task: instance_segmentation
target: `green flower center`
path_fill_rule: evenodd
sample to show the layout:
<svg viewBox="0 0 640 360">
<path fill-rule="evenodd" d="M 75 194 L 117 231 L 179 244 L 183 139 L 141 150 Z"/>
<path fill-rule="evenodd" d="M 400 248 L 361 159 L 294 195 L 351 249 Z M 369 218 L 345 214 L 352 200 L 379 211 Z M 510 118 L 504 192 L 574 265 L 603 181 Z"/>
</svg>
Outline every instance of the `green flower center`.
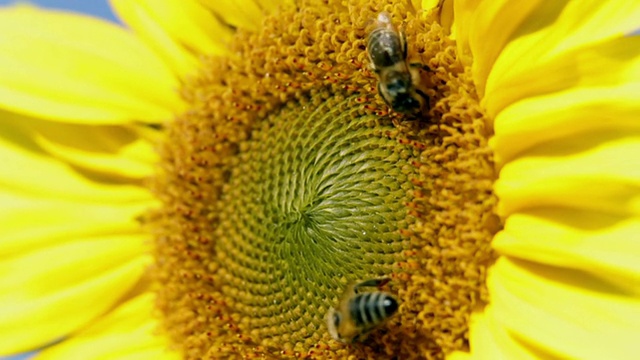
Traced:
<svg viewBox="0 0 640 360">
<path fill-rule="evenodd" d="M 220 278 L 224 279 L 223 293 L 236 301 L 235 310 L 247 317 L 247 330 L 274 346 L 286 342 L 309 341 L 308 347 L 320 340 L 320 328 L 324 328 L 324 316 L 349 281 L 388 275 L 408 244 L 397 228 L 406 228 L 409 177 L 415 169 L 408 164 L 413 150 L 384 135 L 394 130 L 391 126 L 377 126 L 377 116 L 357 113 L 358 106 L 352 97 L 342 101 L 330 99 L 316 106 L 286 108 L 262 123 L 241 146 L 243 150 L 231 166 L 231 176 L 221 201 L 225 204 L 216 233 L 216 250 L 221 264 Z"/>
</svg>

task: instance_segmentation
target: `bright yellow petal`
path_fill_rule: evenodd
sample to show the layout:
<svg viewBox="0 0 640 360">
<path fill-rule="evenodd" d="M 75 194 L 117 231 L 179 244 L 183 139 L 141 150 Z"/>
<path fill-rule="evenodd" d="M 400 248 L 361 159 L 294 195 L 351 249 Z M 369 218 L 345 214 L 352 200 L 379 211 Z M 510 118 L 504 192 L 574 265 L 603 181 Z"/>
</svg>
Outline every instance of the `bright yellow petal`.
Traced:
<svg viewBox="0 0 640 360">
<path fill-rule="evenodd" d="M 43 11 L 27 6 L 19 6 L 0 9 L 0 107 L 22 113 L 44 118 L 70 122 L 86 122 L 106 124 L 115 124 L 136 121 L 163 122 L 171 118 L 183 105 L 176 92 L 179 85 L 177 80 L 164 63 L 138 39 L 122 28 L 102 20 L 54 11 Z"/>
<path fill-rule="evenodd" d="M 609 132 L 591 133 L 568 138 L 562 141 L 546 144 L 522 157 L 505 165 L 495 185 L 495 192 L 501 200 L 497 211 L 502 215 L 506 216 L 520 210 L 546 206 L 556 206 L 590 210 L 614 214 L 640 216 L 640 148 L 640 134 L 628 134 L 622 130 Z"/>
<path fill-rule="evenodd" d="M 484 104 L 490 117 L 495 117 L 502 109 L 520 99 L 579 86 L 610 85 L 617 84 L 637 78 L 637 73 L 626 74 L 625 70 L 617 71 L 616 66 L 634 66 L 630 60 L 638 56 L 638 37 L 628 37 L 630 42 L 619 42 L 623 35 L 638 29 L 640 14 L 640 2 L 612 2 L 591 0 L 584 1 L 545 1 L 518 30 L 518 37 L 508 43 L 494 64 L 487 82 Z M 631 78 L 622 75 L 635 76 Z"/>
<path fill-rule="evenodd" d="M 105 203 L 91 203 L 38 198 L 34 199 L 0 192 L 0 220 L 0 258 L 4 258 L 36 249 L 49 247 L 69 239 L 93 236 L 97 234 L 132 233 L 139 231 L 140 224 L 134 219 L 153 204 L 148 202 L 129 204 Z"/>
<path fill-rule="evenodd" d="M 168 343 L 157 332 L 158 324 L 151 314 L 154 307 L 153 303 L 154 297 L 151 293 L 146 293 L 126 302 L 94 323 L 84 330 L 70 338 L 41 352 L 35 359 L 39 360 L 76 359 L 86 358 L 87 354 L 91 354 L 91 359 L 168 359 L 180 359 L 180 355 L 167 349 Z"/>
<path fill-rule="evenodd" d="M 525 344 L 517 338 L 495 319 L 493 306 L 489 305 L 482 313 L 474 313 L 471 318 L 470 337 L 470 342 L 471 352 L 470 356 L 464 357 L 463 353 L 458 352 L 452 357 L 448 356 L 447 360 L 457 359 L 462 360 L 466 359 L 481 360 L 529 360 L 552 359 L 548 354 L 532 346 Z"/>
<path fill-rule="evenodd" d="M 497 117 L 495 123 L 496 136 L 490 140 L 490 145 L 494 150 L 496 163 L 501 166 L 534 146 L 543 146 L 550 142 L 562 142 L 565 137 L 585 135 L 589 133 L 610 130 L 615 130 L 629 134 L 640 132 L 640 122 L 637 117 L 640 112 L 640 102 L 637 97 L 640 92 L 640 82 L 608 87 L 600 87 L 580 88 L 522 100 L 504 109 Z"/>
<path fill-rule="evenodd" d="M 26 135 L 34 139 L 37 144 L 45 151 L 62 161 L 81 169 L 88 170 L 113 177 L 120 177 L 137 180 L 149 176 L 152 172 L 152 166 L 157 160 L 157 155 L 152 147 L 152 142 L 142 137 L 138 131 L 143 125 L 125 127 L 121 126 L 101 125 L 92 126 L 44 121 L 39 119 L 8 115 L 3 120 L 7 126 L 23 129 Z"/>
<path fill-rule="evenodd" d="M 439 14 L 439 20 L 440 24 L 445 30 L 445 34 L 449 35 L 453 39 L 457 39 L 457 33 L 454 27 L 454 0 L 438 0 L 437 6 L 439 6 L 438 10 Z M 423 2 L 423 10 L 424 8 L 425 2 Z M 425 9 L 431 9 L 430 8 Z"/>
<path fill-rule="evenodd" d="M 453 1 L 454 27 L 453 31 L 455 32 L 457 49 L 458 54 L 465 65 L 471 65 L 472 61 L 470 46 L 469 42 L 470 38 L 471 25 L 473 17 L 480 3 L 478 0 L 458 0 Z"/>
<path fill-rule="evenodd" d="M 493 318 L 503 328 L 525 343 L 553 354 L 558 358 L 593 359 L 637 359 L 637 340 L 640 336 L 640 299 L 631 297 L 623 291 L 582 272 L 509 260 L 502 257 L 492 268 L 487 282 L 491 292 L 492 306 L 487 316 Z"/>
<path fill-rule="evenodd" d="M 640 218 L 625 219 L 600 213 L 584 212 L 566 209 L 539 209 L 523 213 L 513 214 L 506 220 L 505 229 L 495 236 L 493 247 L 503 254 L 540 263 L 580 270 L 612 283 L 640 296 L 640 242 L 637 237 L 640 232 Z"/>
<path fill-rule="evenodd" d="M 522 24 L 522 23 L 543 0 L 516 1 L 510 0 L 490 1 L 480 2 L 473 12 L 470 21 L 459 26 L 468 27 L 468 38 L 470 51 L 473 56 L 473 63 L 472 67 L 476 88 L 481 97 L 483 94 L 486 80 L 492 68 L 495 61 L 505 46 Z"/>
<path fill-rule="evenodd" d="M 446 359 L 449 360 L 470 360 L 472 359 L 472 355 L 470 353 L 462 351 L 456 351 L 446 356 Z"/>
<path fill-rule="evenodd" d="M 204 4 L 220 18 L 232 26 L 253 31 L 257 31 L 265 15 L 280 5 L 287 3 L 291 5 L 292 1 L 264 1 L 266 2 L 251 0 L 240 1 L 232 0 L 200 0 Z"/>
<path fill-rule="evenodd" d="M 3 340 L 0 344 L 0 354 L 8 354 L 30 350 L 63 337 L 109 309 L 136 284 L 151 261 L 150 257 L 146 255 L 145 236 L 135 235 L 105 235 L 82 239 L 70 239 L 66 242 L 49 248 L 37 248 L 28 253 L 5 258 L 0 261 L 0 329 L 0 336 Z"/>
<path fill-rule="evenodd" d="M 172 0 L 160 2 L 149 0 L 112 0 L 111 2 L 115 10 L 126 23 L 131 28 L 149 43 L 153 45 L 155 50 L 171 63 L 179 74 L 192 74 L 198 65 L 198 55 L 207 54 L 221 55 L 227 52 L 227 46 L 233 33 L 233 29 L 220 22 L 210 11 L 195 0 Z"/>
<path fill-rule="evenodd" d="M 134 202 L 149 201 L 151 194 L 137 184 L 128 184 L 115 181 L 110 183 L 108 179 L 101 183 L 95 181 L 83 175 L 45 153 L 32 139 L 32 134 L 27 127 L 23 128 L 15 125 L 22 121 L 29 121 L 29 118 L 21 117 L 8 118 L 11 114 L 0 112 L 4 118 L 0 125 L 0 158 L 4 164 L 0 168 L 0 187 L 11 191 L 40 196 L 44 198 L 71 199 L 87 202 Z"/>
<path fill-rule="evenodd" d="M 503 331 L 491 331 L 492 329 L 486 316 L 486 312 L 490 310 L 489 307 L 485 308 L 485 313 L 481 313 L 472 314 L 470 321 L 470 334 L 469 336 L 470 346 L 472 353 L 472 359 L 486 360 L 493 359 L 500 360 L 505 359 L 502 352 L 508 348 L 505 345 L 506 341 L 498 342 L 499 337 L 504 337 Z"/>
<path fill-rule="evenodd" d="M 257 4 L 262 8 L 264 13 L 266 14 L 270 14 L 277 10 L 282 6 L 295 6 L 296 2 L 295 0 L 269 0 L 265 1 L 257 1 Z M 420 0 L 413 0 L 414 2 Z"/>
<path fill-rule="evenodd" d="M 113 0 L 112 3 L 114 10 L 127 26 L 137 33 L 139 37 L 145 40 L 165 62 L 171 66 L 176 75 L 183 76 L 192 73 L 197 69 L 198 63 L 198 58 L 174 39 L 171 36 L 163 26 L 154 19 L 150 11 L 144 5 L 137 1 L 123 1 Z"/>
<path fill-rule="evenodd" d="M 150 176 L 153 171 L 153 162 L 156 158 L 151 143 L 143 139 L 132 137 L 135 133 L 122 128 L 108 127 L 93 127 L 62 124 L 45 133 L 40 133 L 35 136 L 35 140 L 43 149 L 62 161 L 80 168 L 111 176 L 119 176 L 130 179 L 140 179 Z M 100 142 L 109 138 L 113 139 L 112 145 L 119 140 L 129 141 L 113 151 L 102 147 L 107 144 Z"/>
<path fill-rule="evenodd" d="M 554 139 L 578 132 L 603 128 L 639 128 L 637 116 L 640 105 L 636 98 L 640 90 L 640 42 L 640 37 L 628 37 L 614 40 L 606 43 L 580 49 L 530 71 L 504 83 L 502 88 L 493 93 L 488 101 L 494 104 L 516 102 L 499 113 L 495 120 L 496 137 L 491 144 L 496 151 L 499 162 L 507 161 L 524 149 L 533 145 L 537 140 L 541 141 Z M 529 97 L 520 101 L 516 101 L 521 97 Z"/>
</svg>

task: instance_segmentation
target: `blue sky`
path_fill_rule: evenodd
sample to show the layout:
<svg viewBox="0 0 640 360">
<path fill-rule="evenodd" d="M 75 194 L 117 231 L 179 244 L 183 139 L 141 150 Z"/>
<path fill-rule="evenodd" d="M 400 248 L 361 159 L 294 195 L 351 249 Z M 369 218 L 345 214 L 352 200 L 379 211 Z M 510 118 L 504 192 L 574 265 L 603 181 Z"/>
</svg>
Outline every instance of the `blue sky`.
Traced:
<svg viewBox="0 0 640 360">
<path fill-rule="evenodd" d="M 116 22 L 116 18 L 111 11 L 107 0 L 27 0 L 0 0 L 0 6 L 9 5 L 17 2 L 24 3 L 32 3 L 43 7 L 69 10 L 91 14 L 100 17 Z"/>
</svg>

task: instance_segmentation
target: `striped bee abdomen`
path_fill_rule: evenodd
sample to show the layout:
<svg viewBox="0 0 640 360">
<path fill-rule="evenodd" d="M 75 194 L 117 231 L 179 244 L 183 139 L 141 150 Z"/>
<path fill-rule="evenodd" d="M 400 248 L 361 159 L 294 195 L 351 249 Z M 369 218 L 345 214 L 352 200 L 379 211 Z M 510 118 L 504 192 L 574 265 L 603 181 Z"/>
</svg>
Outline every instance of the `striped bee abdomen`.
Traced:
<svg viewBox="0 0 640 360">
<path fill-rule="evenodd" d="M 337 307 L 330 308 L 326 316 L 327 326 L 329 333 L 333 339 L 345 343 L 352 343 L 358 341 L 363 341 L 367 336 L 369 332 L 387 320 L 397 312 L 398 308 L 398 302 L 392 295 L 382 291 L 361 292 L 361 288 L 370 288 L 374 287 L 379 289 L 391 280 L 388 278 L 366 280 L 347 286 Z"/>
<path fill-rule="evenodd" d="M 398 304 L 394 297 L 386 293 L 377 291 L 379 292 L 370 292 L 359 294 L 352 298 L 349 305 L 349 310 L 353 320 L 358 327 L 371 328 L 376 326 L 384 321 L 394 314 L 398 308 Z"/>
<path fill-rule="evenodd" d="M 375 68 L 380 68 L 389 67 L 405 61 L 405 57 L 403 51 L 402 52 L 403 46 L 402 41 L 396 32 L 384 27 L 373 30 L 369 35 L 367 47 L 370 58 Z"/>
</svg>

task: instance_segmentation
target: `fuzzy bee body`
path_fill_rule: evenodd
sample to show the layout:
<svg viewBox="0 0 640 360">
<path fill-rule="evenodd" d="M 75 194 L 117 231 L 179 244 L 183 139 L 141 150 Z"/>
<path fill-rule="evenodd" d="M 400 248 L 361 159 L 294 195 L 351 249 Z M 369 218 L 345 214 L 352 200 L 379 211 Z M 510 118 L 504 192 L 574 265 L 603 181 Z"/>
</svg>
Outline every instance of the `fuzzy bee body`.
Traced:
<svg viewBox="0 0 640 360">
<path fill-rule="evenodd" d="M 421 82 L 419 69 L 409 64 L 407 60 L 407 47 L 405 34 L 394 27 L 388 13 L 383 12 L 378 15 L 375 28 L 369 33 L 367 44 L 367 51 L 372 67 L 378 78 L 378 92 L 388 106 L 399 113 L 418 113 L 423 109 L 428 107 L 428 98 L 425 93 L 418 88 Z"/>
<path fill-rule="evenodd" d="M 388 14 L 384 12 L 379 14 L 376 23 L 376 27 L 369 33 L 367 44 L 368 54 L 375 71 L 381 69 L 391 67 L 406 67 L 406 60 L 407 54 L 406 39 L 403 32 L 398 32 L 393 25 Z"/>
<path fill-rule="evenodd" d="M 372 279 L 347 287 L 347 288 L 340 302 L 336 308 L 331 308 L 327 315 L 327 323 L 329 332 L 333 339 L 346 343 L 363 340 L 368 334 L 372 330 L 383 323 L 393 315 L 398 310 L 398 304 L 395 298 L 390 294 L 380 291 L 376 291 L 360 293 L 357 291 L 362 287 L 379 287 L 388 282 L 388 279 Z"/>
</svg>

